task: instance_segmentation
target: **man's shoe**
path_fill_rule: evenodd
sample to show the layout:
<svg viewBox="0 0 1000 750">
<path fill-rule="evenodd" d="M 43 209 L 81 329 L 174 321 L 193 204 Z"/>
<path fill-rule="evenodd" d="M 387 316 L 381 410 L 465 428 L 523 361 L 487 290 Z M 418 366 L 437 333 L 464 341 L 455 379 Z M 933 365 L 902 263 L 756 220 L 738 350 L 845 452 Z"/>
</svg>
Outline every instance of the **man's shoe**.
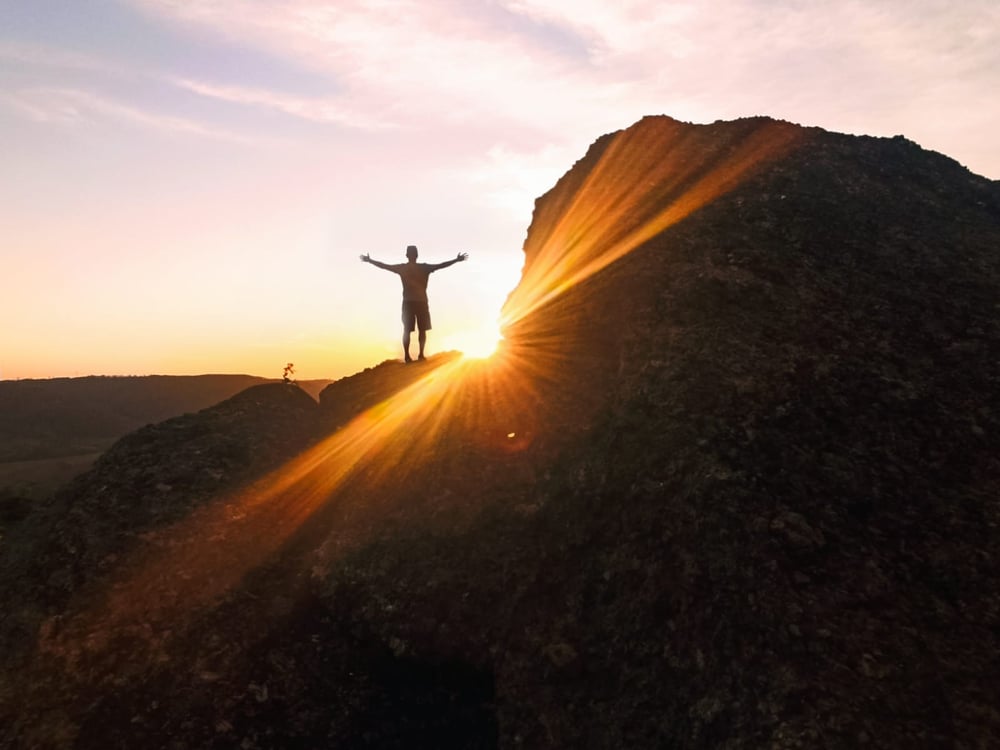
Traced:
<svg viewBox="0 0 1000 750">
<path fill-rule="evenodd" d="M 426 358 L 425 357 L 423 353 L 421 353 L 420 355 L 419 353 L 418 359 L 421 361 L 425 361 Z"/>
<path fill-rule="evenodd" d="M 406 354 L 404 360 L 405 363 L 412 363 L 413 359 L 411 358 L 409 354 Z"/>
</svg>

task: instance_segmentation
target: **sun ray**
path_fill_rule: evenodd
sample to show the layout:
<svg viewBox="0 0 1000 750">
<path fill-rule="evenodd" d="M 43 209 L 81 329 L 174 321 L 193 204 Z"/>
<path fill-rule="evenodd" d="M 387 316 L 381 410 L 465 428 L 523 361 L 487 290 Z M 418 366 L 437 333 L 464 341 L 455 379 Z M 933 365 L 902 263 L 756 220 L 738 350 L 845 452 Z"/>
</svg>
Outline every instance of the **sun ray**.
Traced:
<svg viewBox="0 0 1000 750">
<path fill-rule="evenodd" d="M 368 409 L 307 450 L 253 484 L 212 501 L 171 526 L 143 533 L 140 543 L 122 557 L 100 595 L 82 595 L 71 607 L 72 615 L 55 619 L 39 633 L 40 651 L 74 664 L 83 653 L 101 653 L 123 635 L 149 633 L 151 628 L 178 630 L 187 616 L 203 609 L 240 584 L 247 574 L 279 553 L 319 510 L 332 504 L 341 507 L 343 526 L 328 531 L 338 534 L 338 554 L 364 543 L 366 527 L 380 512 L 380 488 L 405 482 L 433 460 L 446 434 L 457 435 L 482 455 L 503 456 L 526 449 L 535 430 L 534 415 L 540 399 L 530 385 L 537 374 L 536 367 L 508 352 L 494 360 L 453 359 L 433 369 L 414 383 Z"/>
<path fill-rule="evenodd" d="M 613 136 L 592 168 L 581 178 L 572 195 L 536 212 L 529 241 L 529 256 L 520 284 L 507 300 L 502 311 L 503 328 L 531 314 L 551 300 L 611 264 L 681 220 L 737 186 L 760 167 L 789 152 L 800 138 L 799 129 L 786 123 L 763 119 L 744 122 L 743 128 L 728 139 L 715 138 L 710 144 L 696 142 L 701 136 L 682 123 L 667 123 L 651 118 Z"/>
</svg>

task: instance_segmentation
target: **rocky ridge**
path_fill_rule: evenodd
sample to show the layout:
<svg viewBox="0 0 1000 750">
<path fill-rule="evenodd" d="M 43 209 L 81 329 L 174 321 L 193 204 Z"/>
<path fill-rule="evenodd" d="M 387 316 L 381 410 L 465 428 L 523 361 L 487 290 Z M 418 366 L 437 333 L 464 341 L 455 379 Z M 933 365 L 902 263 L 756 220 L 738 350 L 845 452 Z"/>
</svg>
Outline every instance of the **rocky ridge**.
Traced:
<svg viewBox="0 0 1000 750">
<path fill-rule="evenodd" d="M 846 136 L 759 118 L 697 127 L 657 116 L 601 138 L 535 207 L 521 285 L 506 303 L 506 347 L 483 364 L 441 357 L 422 370 L 391 362 L 329 386 L 318 404 L 282 384 L 254 389 L 199 415 L 154 426 L 123 440 L 0 551 L 4 651 L 0 741 L 12 747 L 795 747 L 987 747 L 1000 742 L 998 690 L 1000 462 L 993 447 L 1000 432 L 1000 186 L 906 140 Z"/>
</svg>

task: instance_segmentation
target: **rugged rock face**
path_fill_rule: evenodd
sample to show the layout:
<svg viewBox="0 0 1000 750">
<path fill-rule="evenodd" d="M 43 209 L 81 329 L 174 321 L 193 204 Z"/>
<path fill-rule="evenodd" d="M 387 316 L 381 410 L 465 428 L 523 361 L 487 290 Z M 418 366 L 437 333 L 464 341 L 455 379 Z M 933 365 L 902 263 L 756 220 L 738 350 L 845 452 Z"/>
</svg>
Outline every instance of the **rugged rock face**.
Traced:
<svg viewBox="0 0 1000 750">
<path fill-rule="evenodd" d="M 30 528 L 16 528 L 1 552 L 5 648 L 0 737 L 10 746 L 153 747 L 641 747 L 990 746 L 999 744 L 1000 460 L 995 449 L 1000 428 L 1000 186 L 906 140 L 851 137 L 760 119 L 696 126 L 649 117 L 629 129 L 603 137 L 535 207 L 522 282 L 505 307 L 507 346 L 482 364 L 441 356 L 422 370 L 389 362 L 328 387 L 319 406 L 284 385 L 255 390 L 185 423 L 167 422 L 125 439 Z"/>
</svg>

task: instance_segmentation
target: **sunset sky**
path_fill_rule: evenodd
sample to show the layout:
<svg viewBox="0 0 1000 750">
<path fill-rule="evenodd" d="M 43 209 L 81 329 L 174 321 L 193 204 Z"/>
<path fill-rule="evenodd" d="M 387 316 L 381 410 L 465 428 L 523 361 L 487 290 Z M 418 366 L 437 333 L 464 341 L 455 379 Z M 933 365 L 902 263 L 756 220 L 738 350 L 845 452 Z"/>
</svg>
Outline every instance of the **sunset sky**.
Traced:
<svg viewBox="0 0 1000 750">
<path fill-rule="evenodd" d="M 341 377 L 399 354 L 399 280 L 358 260 L 365 251 L 386 262 L 403 262 L 406 244 L 418 244 L 422 260 L 434 263 L 468 251 L 470 260 L 432 276 L 430 351 L 461 347 L 495 329 L 499 307 L 518 279 L 534 200 L 552 186 L 597 137 L 655 113 L 699 123 L 761 114 L 842 132 L 905 136 L 996 180 L 1000 171 L 1000 4 L 993 0 L 707 0 L 701 3 L 634 0 L 0 0 L 0 379 L 103 374 L 245 373 L 279 378 L 287 361 L 301 378 Z"/>
</svg>

